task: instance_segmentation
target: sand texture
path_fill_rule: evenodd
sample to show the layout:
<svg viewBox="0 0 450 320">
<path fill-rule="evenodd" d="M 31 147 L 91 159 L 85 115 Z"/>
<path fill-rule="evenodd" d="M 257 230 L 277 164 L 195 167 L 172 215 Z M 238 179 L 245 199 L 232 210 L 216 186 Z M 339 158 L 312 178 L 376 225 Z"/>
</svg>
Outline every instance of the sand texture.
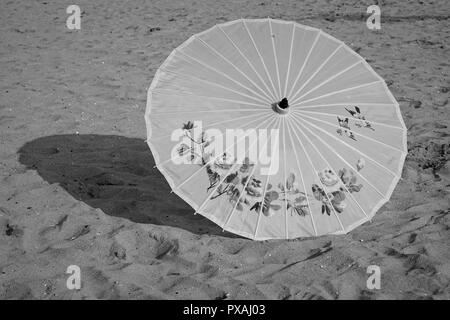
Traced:
<svg viewBox="0 0 450 320">
<path fill-rule="evenodd" d="M 447 0 L 417 1 L 381 0 L 382 28 L 376 32 L 366 29 L 366 8 L 374 1 L 245 1 L 117 0 L 75 1 L 82 9 L 81 31 L 66 29 L 66 9 L 73 1 L 28 0 L 6 1 L 1 4 L 0 19 L 0 299 L 407 299 L 450 299 L 450 117 L 449 106 L 450 7 Z M 169 190 L 168 184 L 155 168 L 151 153 L 146 144 L 144 116 L 147 90 L 156 70 L 173 49 L 192 35 L 212 26 L 242 17 L 249 18 L 268 17 L 289 20 L 320 28 L 348 44 L 363 56 L 386 81 L 399 102 L 408 131 L 408 154 L 402 176 L 389 202 L 381 208 L 375 218 L 346 235 L 284 241 L 256 242 L 225 233 L 213 223 L 199 215 Z M 66 269 L 70 264 L 81 267 L 82 286 L 81 290 L 68 290 Z M 369 290 L 366 286 L 368 265 L 378 265 L 381 269 L 381 290 Z"/>
</svg>

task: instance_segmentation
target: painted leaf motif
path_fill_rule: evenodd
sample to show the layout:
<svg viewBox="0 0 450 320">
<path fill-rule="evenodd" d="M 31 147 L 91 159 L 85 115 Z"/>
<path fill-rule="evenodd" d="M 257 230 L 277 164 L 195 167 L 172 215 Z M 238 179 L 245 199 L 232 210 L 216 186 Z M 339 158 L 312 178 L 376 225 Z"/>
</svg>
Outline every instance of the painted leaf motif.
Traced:
<svg viewBox="0 0 450 320">
<path fill-rule="evenodd" d="M 355 184 L 357 182 L 357 178 L 352 171 L 351 174 L 350 184 Z"/>
<path fill-rule="evenodd" d="M 178 149 L 178 152 L 179 156 L 182 156 L 186 154 L 189 150 L 190 149 L 188 145 L 184 143 L 183 144 L 182 143 Z"/>
<path fill-rule="evenodd" d="M 218 173 L 212 170 L 210 166 L 206 166 L 208 167 L 206 168 L 209 179 L 211 185 L 215 184 L 220 178 L 220 177 Z"/>
<path fill-rule="evenodd" d="M 290 173 L 288 177 L 287 178 L 286 185 L 286 189 L 289 190 L 293 189 L 295 180 L 295 175 L 294 173 Z"/>
<path fill-rule="evenodd" d="M 348 188 L 349 191 L 352 192 L 359 192 L 363 186 L 364 185 L 361 184 L 357 185 L 350 185 Z"/>
<path fill-rule="evenodd" d="M 325 205 L 327 215 L 331 216 L 330 215 L 330 211 L 331 213 L 330 207 L 327 205 Z"/>
<path fill-rule="evenodd" d="M 346 168 L 342 168 L 344 169 L 339 170 L 339 175 L 341 179 L 341 180 L 344 184 L 348 184 L 350 180 L 350 178 L 347 174 L 347 172 Z"/>
<path fill-rule="evenodd" d="M 344 201 L 346 197 L 344 192 L 340 191 L 334 191 L 336 192 L 332 192 L 333 197 L 333 201 L 335 201 L 337 203 Z"/>
<path fill-rule="evenodd" d="M 333 203 L 333 207 L 334 209 L 337 213 L 341 213 L 343 212 L 343 208 L 339 207 L 341 206 L 335 205 Z"/>
<path fill-rule="evenodd" d="M 268 192 L 267 192 L 265 196 L 265 200 L 270 202 L 278 199 L 279 198 L 279 194 L 275 191 L 270 191 Z"/>
<path fill-rule="evenodd" d="M 226 177 L 225 182 L 228 183 L 238 184 L 239 182 L 238 176 L 238 172 L 236 172 L 231 174 Z"/>
<path fill-rule="evenodd" d="M 251 210 L 249 211 L 254 210 L 258 212 L 261 206 L 261 202 L 256 202 L 250 209 Z"/>
<path fill-rule="evenodd" d="M 194 126 L 194 124 L 190 121 L 189 121 L 185 124 L 183 124 L 182 129 L 187 130 L 189 130 L 193 128 Z"/>
<path fill-rule="evenodd" d="M 316 200 L 321 201 L 323 200 L 325 195 L 323 191 L 317 184 L 313 184 L 312 187 L 312 191 L 314 196 Z"/>
<path fill-rule="evenodd" d="M 295 212 L 299 215 L 304 217 L 304 216 L 308 215 L 308 211 L 305 208 L 301 207 L 294 207 Z"/>
<path fill-rule="evenodd" d="M 257 213 L 261 210 L 264 215 L 268 216 L 270 212 L 271 208 L 273 210 L 277 210 L 281 209 L 281 206 L 277 205 L 272 205 L 271 202 L 278 199 L 280 197 L 279 196 L 278 192 L 274 191 L 270 191 L 268 192 L 267 192 L 262 202 L 260 201 L 256 202 L 252 207 L 250 210 L 251 210 L 255 209 Z"/>
</svg>

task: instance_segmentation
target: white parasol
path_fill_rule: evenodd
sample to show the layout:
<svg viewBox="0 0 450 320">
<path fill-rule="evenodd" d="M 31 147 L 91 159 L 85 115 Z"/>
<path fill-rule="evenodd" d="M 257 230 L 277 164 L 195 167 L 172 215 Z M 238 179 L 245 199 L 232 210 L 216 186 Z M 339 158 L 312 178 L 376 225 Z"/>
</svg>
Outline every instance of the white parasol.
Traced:
<svg viewBox="0 0 450 320">
<path fill-rule="evenodd" d="M 257 240 L 278 238 L 282 239 L 344 233 L 371 219 L 379 208 L 389 199 L 400 177 L 406 153 L 406 129 L 397 103 L 381 77 L 376 74 L 366 61 L 342 42 L 317 29 L 291 22 L 269 19 L 246 20 L 242 19 L 215 26 L 192 37 L 172 52 L 157 72 L 149 89 L 145 118 L 148 132 L 148 143 L 153 153 L 156 165 L 168 181 L 173 191 L 191 205 L 194 209 L 226 230 Z"/>
</svg>

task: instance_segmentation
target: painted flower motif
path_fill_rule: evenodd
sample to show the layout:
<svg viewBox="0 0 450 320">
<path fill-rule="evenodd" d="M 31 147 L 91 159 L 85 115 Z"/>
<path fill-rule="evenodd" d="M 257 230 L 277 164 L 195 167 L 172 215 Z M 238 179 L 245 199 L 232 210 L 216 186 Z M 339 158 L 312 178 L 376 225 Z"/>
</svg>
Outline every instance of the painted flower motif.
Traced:
<svg viewBox="0 0 450 320">
<path fill-rule="evenodd" d="M 351 115 L 351 119 L 354 121 L 354 125 L 358 128 L 366 128 L 375 131 L 370 122 L 366 120 L 365 116 L 361 112 L 360 108 L 357 106 L 352 106 L 344 109 Z M 340 136 L 346 135 L 349 138 L 356 141 L 357 140 L 355 134 L 350 130 L 352 130 L 350 126 L 349 119 L 348 117 L 340 117 L 338 114 L 337 118 L 339 127 L 336 131 Z"/>
<path fill-rule="evenodd" d="M 316 184 L 313 184 L 312 188 L 313 194 L 316 200 L 320 201 L 322 204 L 321 210 L 322 214 L 326 213 L 329 217 L 333 210 L 338 213 L 341 213 L 347 205 L 345 201 L 346 196 L 342 190 L 338 190 L 333 192 L 326 193 L 326 191 Z"/>
<path fill-rule="evenodd" d="M 344 168 L 340 170 L 338 174 L 341 180 L 346 187 L 347 189 L 350 193 L 355 192 L 359 192 L 363 186 L 361 185 L 363 184 L 357 184 L 357 178 L 354 171 L 352 170 L 348 170 Z"/>
<path fill-rule="evenodd" d="M 295 213 L 299 216 L 304 217 L 310 213 L 309 200 L 307 193 L 299 190 L 295 175 L 291 172 L 283 183 L 278 183 L 278 190 L 272 190 L 272 186 L 269 182 L 264 191 L 263 182 L 252 174 L 255 164 L 250 162 L 246 157 L 241 166 L 232 171 L 236 159 L 229 154 L 225 153 L 210 163 L 210 159 L 214 156 L 205 149 L 209 143 L 208 138 L 204 132 L 197 138 L 192 137 L 193 122 L 189 121 L 182 126 L 186 134 L 197 147 L 197 151 L 185 144 L 180 145 L 178 152 L 180 156 L 185 155 L 190 151 L 192 157 L 200 157 L 201 165 L 205 166 L 209 181 L 208 191 L 215 186 L 214 194 L 209 199 L 214 199 L 223 195 L 227 195 L 228 199 L 238 211 L 243 211 L 246 205 L 250 211 L 260 212 L 267 217 L 273 216 L 286 204 L 288 212 Z M 346 193 L 359 192 L 363 186 L 357 183 L 355 172 L 351 169 L 342 168 L 337 174 L 329 167 L 317 172 L 321 187 L 316 183 L 311 186 L 313 198 L 322 203 L 321 212 L 330 216 L 332 211 L 342 213 L 348 205 L 346 201 Z M 366 161 L 362 158 L 355 164 L 358 172 L 364 168 Z"/>
<path fill-rule="evenodd" d="M 252 176 L 249 181 L 245 190 L 246 191 L 248 196 L 255 198 L 260 198 L 262 197 L 263 189 L 261 180 L 259 180 Z"/>
<path fill-rule="evenodd" d="M 331 211 L 333 210 L 338 213 L 342 213 L 347 206 L 346 197 L 346 192 L 352 193 L 355 192 L 359 192 L 363 186 L 362 184 L 357 184 L 357 178 L 354 171 L 343 168 L 339 171 L 337 175 L 329 168 L 326 168 L 317 174 L 323 186 L 323 188 L 316 184 L 313 184 L 312 188 L 313 194 L 316 200 L 322 202 L 322 214 L 330 215 Z M 359 171 L 363 169 L 365 164 L 365 160 L 361 158 L 357 163 L 356 166 Z M 338 181 L 335 180 L 337 176 Z"/>
<path fill-rule="evenodd" d="M 230 169 L 233 165 L 235 159 L 230 155 L 226 153 L 222 154 L 224 155 L 218 157 L 214 160 L 213 169 L 215 171 L 220 175 L 224 175 L 227 174 Z"/>
<path fill-rule="evenodd" d="M 322 183 L 326 186 L 330 187 L 335 185 L 340 181 L 339 176 L 330 169 L 328 168 L 326 168 L 324 169 L 318 173 L 318 175 Z"/>
<path fill-rule="evenodd" d="M 375 131 L 375 130 L 370 122 L 366 120 L 365 116 L 362 113 L 359 107 L 358 106 L 355 106 L 351 107 L 345 107 L 345 109 L 352 117 L 355 121 L 355 126 L 359 128 L 366 128 Z"/>
<path fill-rule="evenodd" d="M 212 169 L 211 165 L 207 165 L 206 168 L 206 170 L 208 177 L 210 185 L 209 186 L 207 189 L 208 190 L 216 186 L 216 185 L 220 180 L 220 176 L 217 172 Z"/>
<path fill-rule="evenodd" d="M 280 189 L 282 197 L 281 201 L 287 202 L 287 210 L 300 216 L 306 216 L 309 212 L 309 207 L 307 199 L 306 194 L 300 191 L 297 187 L 296 177 L 294 173 L 290 173 L 286 180 L 285 184 L 281 183 L 277 186 Z"/>
<path fill-rule="evenodd" d="M 313 183 L 312 190 L 315 200 L 322 202 L 322 214 L 326 213 L 329 216 L 332 210 L 338 213 L 342 213 L 348 205 L 346 199 L 346 192 L 352 193 L 355 192 L 359 192 L 363 186 L 361 184 L 357 184 L 357 178 L 354 171 L 343 168 L 339 170 L 338 174 L 335 174 L 330 168 L 326 168 L 321 171 L 318 174 L 322 187 Z M 362 170 L 365 164 L 364 159 L 361 158 L 356 165 L 358 171 Z"/>
<path fill-rule="evenodd" d="M 294 212 L 303 217 L 309 214 L 309 205 L 306 196 L 301 195 L 301 196 L 298 197 L 294 199 L 294 201 L 292 205 L 288 202 L 288 210 L 291 208 Z"/>
</svg>

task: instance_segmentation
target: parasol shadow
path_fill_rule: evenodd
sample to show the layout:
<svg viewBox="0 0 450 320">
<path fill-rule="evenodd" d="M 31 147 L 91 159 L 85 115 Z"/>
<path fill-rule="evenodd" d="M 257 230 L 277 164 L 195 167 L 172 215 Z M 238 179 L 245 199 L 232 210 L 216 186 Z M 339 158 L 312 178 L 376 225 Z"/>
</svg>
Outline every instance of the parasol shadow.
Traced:
<svg viewBox="0 0 450 320">
<path fill-rule="evenodd" d="M 39 138 L 27 143 L 18 151 L 19 161 L 29 169 L 36 170 L 41 177 L 50 183 L 58 183 L 76 199 L 84 202 L 92 207 L 101 209 L 104 213 L 112 216 L 124 218 L 137 223 L 144 223 L 181 228 L 196 234 L 210 234 L 228 237 L 238 237 L 228 232 L 222 232 L 221 228 L 201 215 L 194 215 L 194 210 L 174 193 L 170 193 L 170 187 L 158 169 L 154 169 L 154 159 L 147 145 L 143 139 L 131 138 L 112 135 L 56 135 Z"/>
</svg>

